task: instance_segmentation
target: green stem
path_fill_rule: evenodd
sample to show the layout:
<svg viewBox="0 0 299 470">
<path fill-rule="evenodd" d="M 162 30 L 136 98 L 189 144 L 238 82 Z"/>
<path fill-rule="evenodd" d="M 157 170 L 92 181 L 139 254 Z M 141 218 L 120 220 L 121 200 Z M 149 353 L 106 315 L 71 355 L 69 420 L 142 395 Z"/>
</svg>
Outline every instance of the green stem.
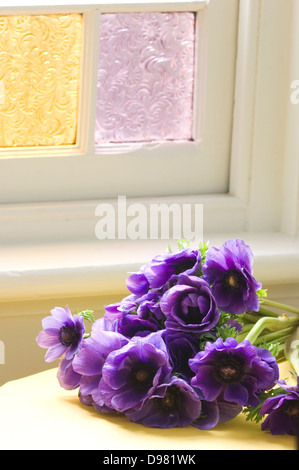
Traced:
<svg viewBox="0 0 299 470">
<path fill-rule="evenodd" d="M 259 309 L 258 313 L 260 313 L 266 316 L 275 317 L 281 316 L 280 315 L 280 313 L 274 312 L 268 309 L 263 308 L 265 307 L 260 306 Z"/>
<path fill-rule="evenodd" d="M 276 308 L 289 312 L 297 314 L 299 314 L 299 308 L 296 308 L 279 302 L 273 301 L 271 301 L 267 299 L 263 299 L 263 304 L 271 307 Z"/>
<path fill-rule="evenodd" d="M 286 340 L 289 336 L 296 328 L 296 326 L 291 326 L 284 329 L 277 331 L 269 333 L 263 334 L 265 335 L 260 335 L 258 339 L 257 340 L 257 344 L 258 344 L 263 341 L 269 342 L 272 341 L 280 342 L 280 343 Z"/>
<path fill-rule="evenodd" d="M 280 331 L 291 325 L 298 324 L 298 317 L 293 317 L 281 316 L 277 318 L 265 317 L 258 320 L 251 330 L 245 338 L 247 340 L 249 340 L 253 345 L 257 339 L 266 327 L 272 331 Z"/>
</svg>

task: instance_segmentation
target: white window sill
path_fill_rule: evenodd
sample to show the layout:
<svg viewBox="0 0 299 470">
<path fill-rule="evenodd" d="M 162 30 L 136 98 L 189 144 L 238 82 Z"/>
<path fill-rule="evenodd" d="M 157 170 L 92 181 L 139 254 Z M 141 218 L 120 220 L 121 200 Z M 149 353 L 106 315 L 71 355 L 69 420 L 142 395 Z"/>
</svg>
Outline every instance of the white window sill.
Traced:
<svg viewBox="0 0 299 470">
<path fill-rule="evenodd" d="M 125 281 L 129 273 L 138 270 L 141 265 L 149 261 L 156 255 L 164 251 L 167 247 L 168 243 L 162 240 L 156 241 L 124 241 L 112 240 L 103 242 L 98 241 L 86 243 L 66 243 L 47 245 L 4 246 L 0 248 L 1 265 L 0 270 L 0 302 L 8 302 L 57 297 L 70 297 L 104 295 L 124 295 L 128 294 Z M 269 233 L 251 234 L 247 233 L 231 234 L 226 233 L 211 236 L 205 235 L 205 239 L 210 245 L 219 246 L 229 238 L 243 238 L 251 247 L 255 255 L 254 270 L 254 275 L 266 288 L 268 284 L 294 284 L 299 283 L 299 239 L 290 238 L 280 233 Z M 174 241 L 172 248 L 176 248 Z"/>
</svg>

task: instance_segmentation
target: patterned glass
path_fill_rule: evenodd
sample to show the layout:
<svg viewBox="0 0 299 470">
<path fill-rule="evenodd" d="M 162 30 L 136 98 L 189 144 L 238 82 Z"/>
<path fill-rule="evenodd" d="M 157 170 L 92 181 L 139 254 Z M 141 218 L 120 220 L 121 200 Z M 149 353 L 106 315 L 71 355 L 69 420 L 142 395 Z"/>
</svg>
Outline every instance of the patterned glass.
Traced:
<svg viewBox="0 0 299 470">
<path fill-rule="evenodd" d="M 100 44 L 97 90 L 97 106 L 95 140 L 96 144 L 183 140 L 192 140 L 195 30 L 195 14 L 190 12 L 160 13 L 109 13 L 101 15 Z"/>
<path fill-rule="evenodd" d="M 62 15 L 42 15 L 0 16 L 0 147 L 56 146 L 76 143 L 78 96 L 82 33 L 82 14 L 64 14 Z"/>
</svg>

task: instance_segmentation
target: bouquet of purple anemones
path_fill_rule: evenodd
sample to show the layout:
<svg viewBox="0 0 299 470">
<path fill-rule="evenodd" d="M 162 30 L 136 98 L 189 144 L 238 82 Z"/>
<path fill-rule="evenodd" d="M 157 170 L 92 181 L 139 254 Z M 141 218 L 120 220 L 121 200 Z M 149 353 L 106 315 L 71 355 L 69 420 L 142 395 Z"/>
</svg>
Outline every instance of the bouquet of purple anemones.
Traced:
<svg viewBox="0 0 299 470">
<path fill-rule="evenodd" d="M 190 426 L 205 430 L 213 428 L 219 423 L 229 421 L 244 412 L 247 420 L 263 421 L 261 429 L 276 434 L 297 434 L 299 426 L 299 381 L 290 386 L 279 377 L 279 362 L 288 358 L 295 371 L 295 379 L 299 373 L 299 309 L 268 300 L 266 291 L 254 277 L 253 270 L 254 257 L 250 247 L 241 239 L 227 241 L 220 248 L 210 247 L 205 243 L 193 250 L 186 241 L 181 241 L 176 251 L 169 250 L 157 256 L 135 273 L 130 274 L 127 280 L 129 295 L 117 303 L 106 306 L 103 318 L 95 319 L 92 311 L 86 310 L 73 315 L 69 308 L 54 308 L 49 316 L 43 320 L 43 329 L 37 337 L 37 345 L 48 349 L 45 357 L 46 361 L 60 360 L 57 377 L 61 386 L 68 390 L 78 389 L 79 402 L 105 413 L 123 414 L 131 421 L 151 427 L 166 428 Z M 85 329 L 85 320 L 91 323 L 90 333 Z"/>
</svg>

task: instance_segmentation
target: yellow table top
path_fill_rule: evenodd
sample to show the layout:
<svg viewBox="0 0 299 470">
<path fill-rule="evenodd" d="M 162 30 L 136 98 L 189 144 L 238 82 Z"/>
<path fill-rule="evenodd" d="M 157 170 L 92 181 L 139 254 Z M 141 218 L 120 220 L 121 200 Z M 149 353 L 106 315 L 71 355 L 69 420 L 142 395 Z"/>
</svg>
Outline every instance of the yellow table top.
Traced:
<svg viewBox="0 0 299 470">
<path fill-rule="evenodd" d="M 208 431 L 202 431 L 190 426 L 184 428 L 164 429 L 151 428 L 133 423 L 123 416 L 102 414 L 92 408 L 80 404 L 76 390 L 70 392 L 60 388 L 56 378 L 57 367 L 25 378 L 9 382 L 0 387 L 0 449 L 5 450 L 115 450 L 253 450 L 296 450 L 296 438 L 288 435 L 274 436 L 267 432 L 261 431 L 260 424 L 245 421 L 245 416 L 241 414 L 229 422 L 221 424 Z M 282 378 L 290 376 L 288 371 L 290 367 L 286 362 L 280 367 Z"/>
</svg>

